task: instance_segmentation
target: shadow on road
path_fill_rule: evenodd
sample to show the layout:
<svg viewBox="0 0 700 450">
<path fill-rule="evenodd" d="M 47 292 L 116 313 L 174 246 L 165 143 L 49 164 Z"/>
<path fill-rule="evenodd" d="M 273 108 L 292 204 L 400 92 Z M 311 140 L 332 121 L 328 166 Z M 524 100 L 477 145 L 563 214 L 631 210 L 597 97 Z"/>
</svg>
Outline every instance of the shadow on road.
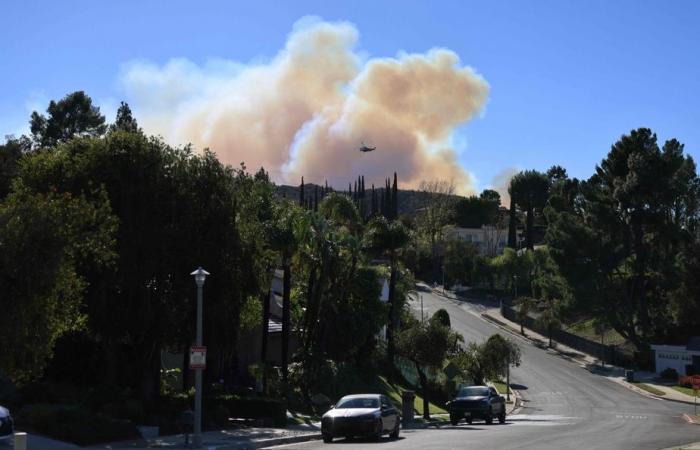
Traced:
<svg viewBox="0 0 700 450">
<path fill-rule="evenodd" d="M 388 438 L 383 438 L 377 441 L 370 438 L 345 438 L 341 440 L 335 441 L 332 443 L 337 444 L 351 444 L 358 443 L 374 444 L 378 445 L 401 441 L 405 439 L 405 437 L 400 437 L 396 439 Z"/>
<path fill-rule="evenodd" d="M 519 384 L 511 383 L 510 382 L 510 386 L 512 389 L 520 391 L 521 390 L 527 390 L 528 388 L 527 386 Z"/>
</svg>

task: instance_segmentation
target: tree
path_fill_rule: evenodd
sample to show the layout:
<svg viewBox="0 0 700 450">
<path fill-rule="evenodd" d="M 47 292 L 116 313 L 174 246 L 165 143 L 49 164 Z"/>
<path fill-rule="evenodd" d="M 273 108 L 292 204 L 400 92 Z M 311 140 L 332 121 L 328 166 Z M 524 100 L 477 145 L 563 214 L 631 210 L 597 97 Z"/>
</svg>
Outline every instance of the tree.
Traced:
<svg viewBox="0 0 700 450">
<path fill-rule="evenodd" d="M 26 136 L 22 136 L 21 138 L 17 139 L 9 137 L 4 144 L 0 145 L 0 200 L 6 197 L 10 192 L 12 180 L 17 176 L 21 156 L 31 150 L 31 143 Z"/>
<path fill-rule="evenodd" d="M 544 300 L 544 307 L 540 312 L 540 314 L 535 323 L 547 331 L 548 341 L 548 346 L 552 348 L 552 335 L 554 330 L 560 327 L 561 323 L 560 314 L 560 304 L 556 299 L 550 298 Z"/>
<path fill-rule="evenodd" d="M 444 227 L 451 221 L 454 213 L 454 203 L 456 199 L 454 195 L 455 187 L 453 182 L 441 180 L 434 180 L 430 181 L 422 181 L 420 185 L 419 189 L 428 199 L 425 206 L 417 215 L 416 222 L 418 232 L 427 237 L 430 246 L 431 256 L 433 267 L 433 280 L 438 278 L 440 264 L 438 252 L 439 247 L 442 243 L 444 231 Z"/>
<path fill-rule="evenodd" d="M 455 222 L 458 226 L 466 228 L 479 228 L 485 225 L 495 225 L 498 221 L 500 202 L 500 196 L 496 191 L 485 190 L 479 197 L 473 196 L 461 198 L 455 202 L 455 209 L 454 216 Z"/>
<path fill-rule="evenodd" d="M 470 242 L 456 239 L 452 239 L 445 242 L 444 261 L 445 284 L 450 285 L 457 283 L 468 285 L 471 284 L 475 261 L 478 253 L 474 245 Z"/>
<path fill-rule="evenodd" d="M 84 327 L 86 319 L 81 307 L 87 283 L 83 267 L 103 268 L 113 262 L 115 256 L 113 235 L 117 225 L 116 218 L 111 215 L 108 201 L 103 192 L 97 192 L 98 200 L 94 205 L 83 197 L 75 197 L 66 192 L 32 193 L 22 187 L 0 202 L 0 311 L 0 339 L 14 344 L 3 347 L 0 362 L 0 371 L 18 383 L 30 381 L 39 377 L 52 355 L 56 341 L 67 333 Z"/>
<path fill-rule="evenodd" d="M 514 343 L 504 338 L 498 334 L 494 334 L 485 342 L 481 344 L 470 342 L 465 349 L 460 350 L 455 356 L 453 361 L 460 370 L 463 376 L 470 382 L 476 385 L 483 385 L 486 380 L 497 381 L 502 379 L 506 376 L 510 366 L 519 366 L 521 362 L 521 353 L 519 347 Z"/>
<path fill-rule="evenodd" d="M 409 243 L 410 235 L 408 231 L 400 221 L 388 222 L 385 217 L 380 216 L 375 218 L 368 224 L 364 239 L 364 247 L 371 252 L 388 256 L 390 264 L 389 301 L 390 310 L 387 331 L 387 357 L 392 364 L 395 350 L 394 331 L 396 326 L 397 316 L 399 310 L 398 300 L 396 296 L 396 286 L 399 269 L 399 257 L 405 246 Z"/>
<path fill-rule="evenodd" d="M 521 297 L 517 299 L 517 305 L 516 316 L 520 324 L 520 331 L 522 335 L 525 335 L 524 328 L 524 322 L 528 317 L 529 313 L 533 308 L 535 304 L 535 300 L 531 298 L 527 297 Z"/>
<path fill-rule="evenodd" d="M 683 255 L 698 240 L 695 234 L 698 211 L 698 179 L 693 158 L 683 155 L 683 145 L 672 138 L 659 148 L 656 137 L 649 129 L 641 128 L 621 137 L 597 167 L 594 175 L 582 183 L 564 183 L 547 208 L 548 229 L 546 238 L 553 257 L 574 294 L 572 306 L 580 311 L 602 318 L 644 353 L 652 340 L 679 340 L 691 333 L 689 329 L 680 329 L 672 314 L 673 297 L 679 286 Z"/>
<path fill-rule="evenodd" d="M 429 419 L 429 394 L 427 388 L 428 381 L 426 371 L 428 369 L 438 369 L 442 368 L 444 361 L 456 353 L 463 338 L 444 324 L 440 317 L 434 316 L 424 324 L 414 319 L 411 324 L 400 332 L 397 337 L 397 350 L 400 355 L 413 362 L 418 373 L 421 385 L 421 393 L 423 397 L 423 415 L 425 419 Z"/>
<path fill-rule="evenodd" d="M 526 247 L 531 250 L 534 248 L 533 239 L 534 215 L 537 210 L 541 210 L 545 205 L 548 197 L 549 183 L 547 176 L 539 172 L 532 170 L 528 170 L 517 174 L 511 179 L 509 191 L 516 204 L 522 209 L 526 211 Z"/>
<path fill-rule="evenodd" d="M 57 102 L 52 100 L 47 109 L 48 117 L 34 111 L 31 116 L 30 125 L 31 134 L 36 145 L 42 147 L 51 147 L 57 144 L 66 142 L 76 136 L 99 136 L 105 133 L 107 127 L 105 123 L 105 117 L 100 113 L 100 109 L 92 104 L 92 99 L 82 91 L 77 91 L 67 95 Z"/>
<path fill-rule="evenodd" d="M 516 249 L 517 245 L 517 220 L 516 205 L 512 190 L 510 186 L 509 186 L 508 190 L 510 198 L 509 214 L 509 218 L 508 239 L 507 246 L 512 249 Z"/>
<path fill-rule="evenodd" d="M 131 110 L 128 104 L 122 101 L 119 108 L 118 108 L 114 124 L 110 125 L 109 129 L 111 132 L 118 131 L 123 131 L 135 133 L 142 132 L 138 125 L 137 121 L 133 118 Z"/>
<path fill-rule="evenodd" d="M 45 193 L 55 189 L 95 201 L 94 187 L 103 185 L 113 213 L 119 220 L 115 248 L 119 256 L 111 272 L 98 272 L 89 266 L 84 268 L 88 284 L 84 307 L 88 317 L 88 331 L 100 350 L 100 373 L 102 381 L 132 388 L 148 406 L 155 401 L 160 391 L 160 352 L 164 348 L 186 349 L 194 336 L 194 324 L 191 319 L 195 306 L 192 278 L 186 275 L 200 264 L 213 274 L 206 284 L 205 337 L 212 363 L 208 367 L 207 376 L 215 379 L 228 378 L 235 363 L 241 308 L 252 298 L 258 298 L 269 261 L 261 255 L 263 233 L 261 215 L 267 214 L 266 205 L 275 193 L 269 181 L 251 176 L 244 170 L 223 166 L 211 151 L 195 157 L 189 148 L 175 149 L 154 138 L 149 138 L 139 133 L 119 132 L 100 138 L 77 138 L 48 151 L 37 152 L 23 162 L 19 176 L 22 183 L 32 192 Z"/>
</svg>

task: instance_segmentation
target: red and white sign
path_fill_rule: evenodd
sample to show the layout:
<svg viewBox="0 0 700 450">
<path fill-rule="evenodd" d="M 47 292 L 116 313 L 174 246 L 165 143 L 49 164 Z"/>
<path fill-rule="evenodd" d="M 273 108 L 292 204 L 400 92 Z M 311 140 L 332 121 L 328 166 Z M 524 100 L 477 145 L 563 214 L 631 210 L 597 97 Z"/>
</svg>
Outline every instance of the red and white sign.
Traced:
<svg viewBox="0 0 700 450">
<path fill-rule="evenodd" d="M 691 379 L 691 384 L 693 385 L 694 389 L 700 389 L 700 375 L 694 375 L 690 377 Z"/>
<path fill-rule="evenodd" d="M 206 346 L 191 346 L 190 349 L 190 356 L 189 363 L 190 369 L 206 369 Z"/>
</svg>

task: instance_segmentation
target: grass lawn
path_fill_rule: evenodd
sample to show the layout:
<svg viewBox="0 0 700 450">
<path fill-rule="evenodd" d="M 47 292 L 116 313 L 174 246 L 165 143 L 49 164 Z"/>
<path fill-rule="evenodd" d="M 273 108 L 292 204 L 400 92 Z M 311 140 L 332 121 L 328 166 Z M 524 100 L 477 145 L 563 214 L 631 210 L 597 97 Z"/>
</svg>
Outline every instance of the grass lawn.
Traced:
<svg viewBox="0 0 700 450">
<path fill-rule="evenodd" d="M 593 324 L 593 319 L 586 320 L 583 320 L 563 328 L 568 331 L 577 335 L 600 343 L 600 335 L 596 334 Z M 626 341 L 620 334 L 613 330 L 605 332 L 604 339 L 604 344 L 609 345 L 624 345 Z"/>
<path fill-rule="evenodd" d="M 376 390 L 390 397 L 398 407 L 402 405 L 401 392 L 407 389 L 402 386 L 388 382 L 385 378 L 380 376 L 377 381 L 375 386 Z M 423 407 L 423 398 L 416 392 L 414 403 L 414 409 L 417 415 L 422 415 Z M 432 403 L 429 403 L 429 410 L 430 414 L 446 414 L 447 412 L 442 408 Z"/>
<path fill-rule="evenodd" d="M 679 386 L 672 386 L 673 389 L 677 391 L 690 396 L 694 396 L 694 392 L 692 388 L 690 388 Z"/>
<path fill-rule="evenodd" d="M 649 385 L 642 383 L 641 383 L 636 382 L 631 384 L 635 385 L 635 386 L 653 394 L 661 396 L 666 394 L 664 392 Z"/>
</svg>

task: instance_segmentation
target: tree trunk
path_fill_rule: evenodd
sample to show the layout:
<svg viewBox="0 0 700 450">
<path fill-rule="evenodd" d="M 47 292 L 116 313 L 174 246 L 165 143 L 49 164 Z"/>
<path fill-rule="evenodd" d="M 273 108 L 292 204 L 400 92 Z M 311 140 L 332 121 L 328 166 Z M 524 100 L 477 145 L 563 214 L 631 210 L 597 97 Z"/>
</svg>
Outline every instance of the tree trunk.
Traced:
<svg viewBox="0 0 700 450">
<path fill-rule="evenodd" d="M 283 295 L 282 328 L 282 345 L 281 354 L 282 376 L 283 388 L 286 393 L 288 378 L 288 359 L 290 331 L 290 312 L 291 306 L 290 301 L 291 277 L 289 256 L 285 254 L 283 257 Z"/>
<path fill-rule="evenodd" d="M 267 366 L 268 366 L 267 361 L 268 339 L 269 331 L 270 306 L 271 286 L 266 295 L 261 293 L 261 299 L 263 304 L 262 319 L 261 355 L 262 373 L 262 390 L 263 394 L 267 394 L 267 377 L 268 373 Z"/>
<path fill-rule="evenodd" d="M 532 234 L 534 222 L 534 214 L 533 207 L 529 205 L 527 212 L 527 222 L 526 226 L 527 240 L 526 244 L 528 249 L 534 250 L 534 246 L 533 241 Z"/>
<path fill-rule="evenodd" d="M 421 393 L 423 397 L 423 415 L 424 419 L 428 420 L 430 419 L 429 404 L 427 384 L 427 378 L 424 372 L 422 371 L 420 366 L 416 362 L 415 366 L 418 373 L 421 385 Z"/>
<path fill-rule="evenodd" d="M 511 194 L 510 203 L 509 219 L 508 242 L 508 247 L 515 249 L 517 245 L 517 240 L 516 217 L 515 202 Z"/>
</svg>

